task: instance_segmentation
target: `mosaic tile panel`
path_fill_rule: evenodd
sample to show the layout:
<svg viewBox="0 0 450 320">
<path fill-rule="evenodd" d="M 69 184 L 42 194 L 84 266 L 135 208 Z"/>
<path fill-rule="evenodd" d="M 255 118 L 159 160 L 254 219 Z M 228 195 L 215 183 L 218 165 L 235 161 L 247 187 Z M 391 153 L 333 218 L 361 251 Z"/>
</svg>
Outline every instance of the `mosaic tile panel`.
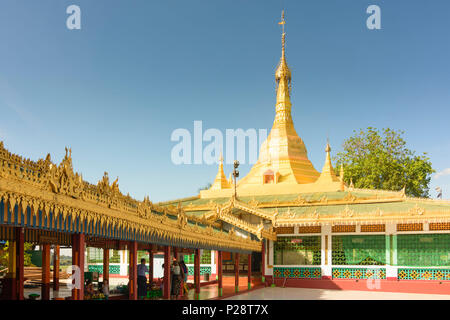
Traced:
<svg viewBox="0 0 450 320">
<path fill-rule="evenodd" d="M 278 227 L 276 228 L 275 229 L 276 233 L 279 234 L 293 234 L 294 232 L 294 227 Z"/>
<path fill-rule="evenodd" d="M 423 224 L 421 223 L 412 223 L 408 224 L 397 224 L 397 231 L 423 231 Z"/>
<path fill-rule="evenodd" d="M 386 240 L 385 235 L 340 235 L 338 236 L 332 236 L 332 264 L 337 266 L 344 265 L 386 265 Z"/>
<path fill-rule="evenodd" d="M 406 268 L 398 269 L 398 279 L 401 280 L 450 280 L 450 269 L 426 269 Z"/>
<path fill-rule="evenodd" d="M 386 279 L 386 269 L 384 268 L 379 269 L 363 268 L 332 268 L 332 275 L 333 279 Z"/>
<path fill-rule="evenodd" d="M 211 251 L 209 250 L 203 250 L 203 254 L 201 255 L 200 262 L 202 264 L 210 264 L 211 262 Z M 192 255 L 184 255 L 184 262 L 187 264 L 194 264 L 194 254 L 190 254 Z"/>
<path fill-rule="evenodd" d="M 361 225 L 361 232 L 385 232 L 385 225 L 383 224 L 373 224 L 369 225 Z"/>
<path fill-rule="evenodd" d="M 332 232 L 336 233 L 347 232 L 356 232 L 356 225 L 335 225 L 333 226 L 332 227 Z"/>
<path fill-rule="evenodd" d="M 430 223 L 429 226 L 429 230 L 432 231 L 437 231 L 450 230 L 450 223 Z"/>
<path fill-rule="evenodd" d="M 273 274 L 275 278 L 291 278 L 312 279 L 321 279 L 321 268 L 298 267 L 274 267 L 273 270 Z"/>
<path fill-rule="evenodd" d="M 321 233 L 321 226 L 299 226 L 298 229 L 298 233 Z"/>
<path fill-rule="evenodd" d="M 200 269 L 200 275 L 209 274 L 211 274 L 211 267 L 209 266 L 201 266 Z M 193 276 L 194 274 L 194 266 L 188 266 L 188 275 Z"/>
<path fill-rule="evenodd" d="M 446 267 L 450 267 L 450 234 L 444 233 L 438 234 L 403 234 L 397 236 L 397 265 L 404 267 L 434 267 L 439 268 Z"/>
<path fill-rule="evenodd" d="M 282 266 L 297 265 L 321 265 L 321 236 L 296 236 L 294 237 L 278 237 L 276 242 L 274 244 L 274 264 Z"/>
<path fill-rule="evenodd" d="M 103 274 L 103 266 L 101 265 L 88 265 L 88 268 L 89 272 L 98 272 L 99 274 Z M 109 273 L 112 274 L 120 274 L 120 265 L 110 265 L 109 268 Z"/>
</svg>

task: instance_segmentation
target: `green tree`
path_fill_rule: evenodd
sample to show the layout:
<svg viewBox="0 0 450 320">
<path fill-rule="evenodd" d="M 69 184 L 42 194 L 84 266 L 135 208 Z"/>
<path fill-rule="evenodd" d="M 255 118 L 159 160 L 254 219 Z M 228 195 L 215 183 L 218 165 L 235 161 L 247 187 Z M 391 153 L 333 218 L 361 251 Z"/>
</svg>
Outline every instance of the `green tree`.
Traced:
<svg viewBox="0 0 450 320">
<path fill-rule="evenodd" d="M 435 172 L 430 161 L 425 152 L 421 155 L 416 155 L 415 152 L 407 148 L 405 140 L 402 137 L 404 131 L 396 131 L 388 128 L 381 131 L 375 128 L 369 127 L 365 132 L 362 128 L 358 133 L 355 129 L 353 136 L 344 141 L 343 146 L 343 151 L 338 153 L 334 159 L 338 170 L 342 164 L 344 171 L 344 180 L 348 185 L 352 181 L 356 188 L 365 188 L 397 191 L 405 187 L 407 195 L 418 197 L 429 197 L 429 186 L 431 178 L 431 174 Z"/>
<path fill-rule="evenodd" d="M 9 242 L 7 241 L 2 245 L 0 247 L 0 269 L 5 268 L 8 266 L 9 262 Z M 25 242 L 24 245 L 24 266 L 34 266 L 31 262 L 31 252 L 33 249 L 33 244 L 31 243 Z"/>
</svg>

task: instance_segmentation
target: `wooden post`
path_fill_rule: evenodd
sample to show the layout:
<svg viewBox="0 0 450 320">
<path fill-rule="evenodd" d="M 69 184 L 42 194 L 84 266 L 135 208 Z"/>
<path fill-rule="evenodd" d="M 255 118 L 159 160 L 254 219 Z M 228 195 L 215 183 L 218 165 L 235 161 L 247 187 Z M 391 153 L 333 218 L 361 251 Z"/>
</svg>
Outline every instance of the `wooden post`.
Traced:
<svg viewBox="0 0 450 320">
<path fill-rule="evenodd" d="M 16 278 L 17 282 L 16 289 L 17 300 L 24 300 L 24 228 L 20 227 L 15 228 L 16 248 Z"/>
<path fill-rule="evenodd" d="M 106 279 L 108 282 L 108 286 L 109 284 L 109 276 L 110 278 L 109 269 L 110 253 L 109 249 L 104 248 L 103 251 L 103 283 Z"/>
<path fill-rule="evenodd" d="M 235 253 L 235 267 L 234 265 L 235 273 L 235 292 L 238 292 L 239 290 L 239 253 Z"/>
<path fill-rule="evenodd" d="M 222 268 L 223 270 L 222 262 L 223 258 L 222 257 L 222 251 L 218 251 L 217 258 L 218 261 L 217 264 L 218 281 L 219 297 L 223 296 L 223 273 Z"/>
<path fill-rule="evenodd" d="M 199 299 L 200 291 L 200 249 L 195 249 L 194 252 L 194 276 L 195 292 L 194 297 L 197 301 Z"/>
<path fill-rule="evenodd" d="M 153 283 L 154 272 L 153 261 L 153 253 L 150 249 L 149 254 L 149 282 L 150 284 Z"/>
<path fill-rule="evenodd" d="M 249 291 L 251 288 L 251 284 L 252 272 L 251 267 L 252 269 L 252 263 L 251 258 L 252 260 L 252 254 L 250 254 L 252 253 L 248 254 L 248 287 Z"/>
<path fill-rule="evenodd" d="M 16 274 L 17 266 L 16 259 L 17 261 L 16 241 L 8 241 L 8 272 L 4 279 L 3 290 L 8 293 L 5 295 L 8 299 L 13 300 L 17 300 L 17 283 Z"/>
<path fill-rule="evenodd" d="M 129 299 L 132 300 L 137 300 L 138 295 L 137 288 L 137 242 L 132 240 L 131 245 L 129 252 Z"/>
<path fill-rule="evenodd" d="M 171 247 L 169 246 L 165 246 L 164 249 L 164 287 L 163 298 L 166 299 L 170 300 L 171 294 L 171 280 L 170 276 L 171 258 Z"/>
<path fill-rule="evenodd" d="M 85 243 L 85 234 L 72 234 L 72 265 L 76 266 L 79 270 L 75 269 L 72 272 L 74 277 L 73 281 L 74 286 L 72 290 L 72 300 L 84 300 L 84 277 Z"/>
<path fill-rule="evenodd" d="M 60 259 L 60 247 L 59 245 L 55 245 L 54 249 L 53 262 L 53 290 L 58 291 L 59 289 L 59 279 Z"/>
<path fill-rule="evenodd" d="M 42 244 L 42 275 L 41 296 L 41 300 L 50 300 L 50 244 Z"/>
<path fill-rule="evenodd" d="M 178 248 L 177 247 L 173 247 L 173 253 L 174 257 L 178 262 Z"/>
</svg>

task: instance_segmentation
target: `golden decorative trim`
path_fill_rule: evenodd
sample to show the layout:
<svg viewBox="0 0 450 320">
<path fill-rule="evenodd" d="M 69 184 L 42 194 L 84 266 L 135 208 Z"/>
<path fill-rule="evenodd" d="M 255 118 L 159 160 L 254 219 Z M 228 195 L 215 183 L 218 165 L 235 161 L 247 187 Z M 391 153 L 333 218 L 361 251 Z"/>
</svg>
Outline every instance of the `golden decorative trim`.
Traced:
<svg viewBox="0 0 450 320">
<path fill-rule="evenodd" d="M 133 231 L 146 236 L 156 236 L 172 241 L 181 241 L 200 245 L 213 246 L 250 251 L 261 251 L 261 243 L 221 231 L 215 231 L 210 224 L 205 228 L 187 223 L 192 219 L 187 217 L 181 207 L 170 208 L 154 205 L 147 197 L 142 201 L 137 201 L 128 195 L 124 195 L 119 191 L 118 178 L 111 185 L 107 172 L 96 186 L 84 181 L 81 175 L 73 172 L 71 150 L 66 148 L 66 155 L 58 166 L 52 163 L 48 154 L 45 160 L 41 159 L 36 162 L 24 159 L 7 151 L 0 141 L 0 198 L 11 211 L 16 204 L 24 210 L 29 207 L 33 217 L 41 210 L 48 226 L 58 221 L 61 216 L 64 221 L 69 218 L 73 223 L 78 217 L 83 224 L 87 221 L 88 227 L 97 222 L 101 228 L 108 226 L 114 226 L 131 233 Z M 49 216 L 52 211 L 54 216 L 54 221 L 50 221 Z M 172 220 L 169 215 L 177 217 Z"/>
<path fill-rule="evenodd" d="M 298 228 L 298 232 L 299 234 L 306 233 L 321 233 L 321 226 L 299 226 Z"/>
<path fill-rule="evenodd" d="M 397 231 L 401 232 L 402 231 L 423 231 L 423 223 L 409 223 L 407 224 L 397 224 Z"/>
<path fill-rule="evenodd" d="M 361 232 L 385 232 L 385 225 L 383 224 L 371 224 L 367 225 L 361 225 Z"/>
<path fill-rule="evenodd" d="M 275 228 L 276 233 L 279 234 L 294 234 L 294 227 L 277 227 L 279 228 Z"/>
<path fill-rule="evenodd" d="M 352 233 L 356 232 L 356 225 L 336 225 L 332 226 L 332 232 L 335 233 L 354 232 Z"/>
</svg>

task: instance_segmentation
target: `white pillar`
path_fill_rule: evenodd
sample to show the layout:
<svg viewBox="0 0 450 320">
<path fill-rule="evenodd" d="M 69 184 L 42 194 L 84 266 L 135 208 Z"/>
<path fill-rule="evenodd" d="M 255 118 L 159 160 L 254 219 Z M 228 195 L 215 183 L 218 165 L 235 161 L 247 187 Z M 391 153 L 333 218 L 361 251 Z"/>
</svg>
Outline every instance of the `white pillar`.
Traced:
<svg viewBox="0 0 450 320">
<path fill-rule="evenodd" d="M 267 275 L 272 276 L 273 274 L 274 254 L 274 244 L 272 240 L 268 240 L 267 242 L 268 248 L 268 255 L 266 258 L 265 275 Z"/>
<path fill-rule="evenodd" d="M 210 263 L 211 267 L 211 274 L 217 274 L 216 272 L 217 268 L 216 263 L 215 257 L 216 259 L 216 252 L 215 250 L 211 250 L 211 259 Z"/>
<path fill-rule="evenodd" d="M 321 262 L 322 276 L 331 277 L 332 273 L 332 246 L 331 248 L 332 241 L 331 237 L 332 239 L 331 225 L 323 225 L 321 228 L 322 231 L 321 236 Z M 324 249 L 327 248 L 327 250 Z"/>
<path fill-rule="evenodd" d="M 120 261 L 120 275 L 124 276 L 128 275 L 128 263 L 127 254 L 127 250 L 121 250 L 119 251 Z"/>
<path fill-rule="evenodd" d="M 397 246 L 396 241 L 396 235 L 397 233 L 396 228 L 396 224 L 386 224 L 385 228 L 386 234 L 386 241 L 389 243 L 386 243 L 386 248 L 390 250 L 386 250 L 386 278 L 397 278 L 397 254 L 396 250 Z M 390 253 L 392 250 L 393 254 L 392 265 L 391 262 L 391 255 Z M 392 242 L 391 241 L 391 237 L 392 239 L 393 237 Z"/>
</svg>

